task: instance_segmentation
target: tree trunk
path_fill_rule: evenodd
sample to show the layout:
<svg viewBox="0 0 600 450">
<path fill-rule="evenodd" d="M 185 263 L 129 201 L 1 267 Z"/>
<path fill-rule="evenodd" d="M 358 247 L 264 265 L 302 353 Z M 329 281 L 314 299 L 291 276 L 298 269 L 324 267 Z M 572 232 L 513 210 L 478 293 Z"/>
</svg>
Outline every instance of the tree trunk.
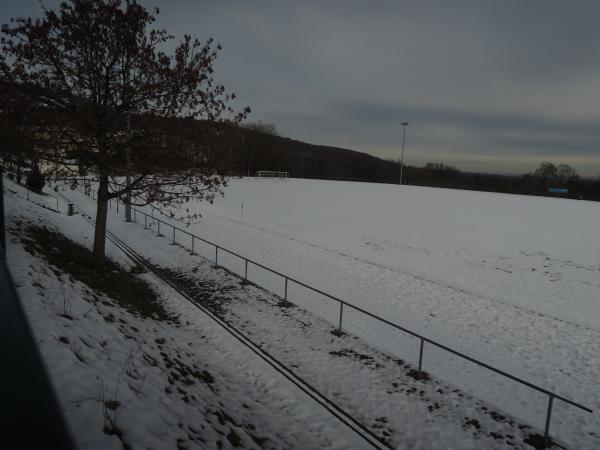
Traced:
<svg viewBox="0 0 600 450">
<path fill-rule="evenodd" d="M 131 222 L 131 191 L 130 191 L 126 193 L 125 204 L 125 221 L 127 222 Z M 128 175 L 126 178 L 126 186 L 130 186 L 130 178 Z"/>
<path fill-rule="evenodd" d="M 108 195 L 108 177 L 105 173 L 100 175 L 99 183 L 95 229 L 93 253 L 95 262 L 99 265 L 103 265 L 105 258 L 105 241 L 107 217 Z"/>
<path fill-rule="evenodd" d="M 22 176 L 21 163 L 20 159 L 17 159 L 17 167 L 16 180 L 17 184 L 21 185 Z"/>
</svg>

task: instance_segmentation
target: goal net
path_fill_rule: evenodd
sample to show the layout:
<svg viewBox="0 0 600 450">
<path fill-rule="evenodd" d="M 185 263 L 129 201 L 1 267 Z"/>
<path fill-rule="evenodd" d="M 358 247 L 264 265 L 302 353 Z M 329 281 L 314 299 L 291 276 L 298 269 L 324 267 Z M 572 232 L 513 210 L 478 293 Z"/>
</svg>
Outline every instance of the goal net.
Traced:
<svg viewBox="0 0 600 450">
<path fill-rule="evenodd" d="M 257 178 L 269 178 L 282 179 L 287 180 L 288 178 L 288 172 L 286 171 L 258 171 L 257 174 Z"/>
</svg>

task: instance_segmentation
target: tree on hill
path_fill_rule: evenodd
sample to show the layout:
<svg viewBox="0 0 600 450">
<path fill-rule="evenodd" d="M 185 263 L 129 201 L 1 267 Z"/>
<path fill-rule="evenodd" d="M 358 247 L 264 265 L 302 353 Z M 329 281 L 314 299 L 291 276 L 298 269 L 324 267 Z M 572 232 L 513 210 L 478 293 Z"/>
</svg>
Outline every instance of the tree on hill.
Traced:
<svg viewBox="0 0 600 450">
<path fill-rule="evenodd" d="M 451 173 L 458 173 L 460 172 L 456 167 L 452 166 L 442 163 L 435 163 L 429 162 L 425 164 L 424 169 L 433 171 Z"/>
<path fill-rule="evenodd" d="M 558 169 L 557 167 L 558 173 L 558 179 L 561 184 L 566 185 L 570 183 L 579 179 L 579 176 L 576 170 L 570 166 L 566 164 L 559 164 Z"/>
<path fill-rule="evenodd" d="M 9 171 L 8 173 L 11 178 L 15 173 L 17 183 L 21 183 L 22 176 L 26 161 L 31 159 L 32 140 L 28 139 L 29 135 L 20 133 L 21 128 L 26 122 L 28 116 L 27 105 L 24 98 L 20 97 L 10 84 L 5 82 L 0 73 L 0 155 L 4 163 L 8 165 Z"/>
<path fill-rule="evenodd" d="M 539 180 L 542 180 L 550 182 L 555 181 L 558 177 L 558 169 L 553 163 L 545 161 L 540 163 L 539 167 L 533 172 L 533 176 Z"/>
<path fill-rule="evenodd" d="M 552 185 L 561 186 L 566 186 L 578 180 L 579 176 L 576 170 L 572 167 L 566 164 L 560 164 L 557 166 L 550 162 L 541 162 L 539 166 L 531 175 L 537 182 L 546 188 Z"/>
<path fill-rule="evenodd" d="M 280 136 L 274 124 L 260 121 L 254 122 L 246 122 L 241 125 L 242 138 L 241 161 L 240 167 L 241 175 L 250 175 L 259 170 L 283 170 L 275 165 L 276 161 L 281 159 L 281 153 L 277 154 L 274 150 L 275 138 Z"/>
<path fill-rule="evenodd" d="M 223 86 L 215 83 L 213 76 L 214 64 L 221 47 L 210 38 L 204 43 L 185 34 L 169 55 L 165 52 L 174 38 L 163 29 L 150 29 L 158 10 L 150 11 L 133 1 L 108 0 L 69 0 L 54 10 L 43 7 L 42 19 L 20 18 L 2 26 L 2 85 L 10 87 L 1 91 L 21 107 L 16 108 L 21 117 L 8 120 L 19 124 L 21 142 L 25 142 L 31 157 L 43 163 L 45 170 L 77 182 L 89 171 L 99 185 L 93 254 L 98 262 L 104 261 L 107 205 L 111 198 L 133 199 L 135 205 L 154 204 L 179 219 L 192 217 L 186 213 L 177 216 L 178 206 L 191 199 L 212 200 L 225 183 L 223 177 L 213 173 L 225 163 L 226 156 L 221 150 L 235 127 L 249 113 L 249 107 L 237 113 L 229 105 L 235 94 L 227 94 Z"/>
<path fill-rule="evenodd" d="M 245 129 L 264 134 L 275 136 L 279 136 L 277 129 L 275 124 L 263 122 L 259 120 L 255 122 L 247 122 L 240 125 Z"/>
</svg>

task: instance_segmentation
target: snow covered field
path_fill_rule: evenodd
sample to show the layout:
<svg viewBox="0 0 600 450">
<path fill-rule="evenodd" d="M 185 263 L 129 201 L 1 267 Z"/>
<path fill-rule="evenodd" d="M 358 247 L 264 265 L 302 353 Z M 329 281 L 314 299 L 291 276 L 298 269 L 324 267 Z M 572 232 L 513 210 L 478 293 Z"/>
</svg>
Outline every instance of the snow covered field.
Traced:
<svg viewBox="0 0 600 450">
<path fill-rule="evenodd" d="M 600 394 L 596 383 L 600 372 L 600 232 L 595 224 L 600 223 L 600 205 L 591 202 L 400 186 L 306 180 L 232 180 L 224 198 L 211 205 L 191 205 L 204 215 L 189 231 L 339 297 L 490 364 L 593 408 L 592 415 L 555 401 L 550 433 L 573 448 L 598 448 L 600 441 Z M 436 350 L 425 346 L 424 369 L 527 423 L 543 429 L 547 397 Z M 418 357 L 418 341 L 355 314 L 344 313 L 344 328 L 384 350 L 415 364 Z M 338 306 L 291 284 L 289 299 L 336 324 Z M 248 277 L 275 292 L 283 293 L 283 281 L 251 266 Z M 234 258 L 220 255 L 219 263 L 241 273 L 244 265 Z M 65 193 L 93 213 L 93 203 L 79 192 Z M 125 231 L 121 215 L 109 215 L 109 228 Z M 195 248 L 212 258 L 215 249 Z M 146 248 L 156 257 L 162 251 L 158 248 Z M 184 262 L 169 258 L 170 265 Z"/>
<path fill-rule="evenodd" d="M 554 404 L 551 432 L 578 448 L 597 448 L 600 443 L 600 390 L 597 383 L 600 372 L 600 226 L 600 204 L 592 202 L 404 186 L 306 180 L 281 181 L 248 179 L 231 181 L 224 197 L 213 204 L 195 206 L 204 216 L 189 231 L 439 341 L 508 372 L 585 404 L 596 411 L 592 415 L 558 402 Z M 543 428 L 548 397 L 426 346 L 423 368 L 539 428 Z M 345 314 L 344 327 L 389 352 L 413 362 L 418 358 L 418 341 L 353 314 Z M 291 285 L 291 300 L 333 321 L 337 321 L 337 306 Z M 256 269 L 249 277 L 277 292 L 283 291 L 282 281 Z M 221 257 L 220 262 L 241 273 L 243 265 L 233 258 Z"/>
</svg>

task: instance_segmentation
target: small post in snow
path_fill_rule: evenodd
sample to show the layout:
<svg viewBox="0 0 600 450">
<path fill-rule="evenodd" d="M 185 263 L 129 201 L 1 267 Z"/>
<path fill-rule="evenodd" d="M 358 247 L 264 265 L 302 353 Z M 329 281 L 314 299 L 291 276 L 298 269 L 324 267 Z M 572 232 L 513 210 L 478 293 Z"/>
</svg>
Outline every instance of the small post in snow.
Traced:
<svg viewBox="0 0 600 450">
<path fill-rule="evenodd" d="M 553 402 L 554 396 L 550 393 L 549 398 L 547 413 L 544 436 L 544 445 L 548 447 L 549 441 L 549 431 L 551 416 Z"/>
<path fill-rule="evenodd" d="M 126 193 L 124 205 L 125 203 L 125 221 L 127 222 L 131 222 L 131 190 Z M 129 185 L 130 183 L 130 179 L 129 174 L 126 178 L 126 184 Z"/>
<path fill-rule="evenodd" d="M 423 354 L 424 340 L 425 339 L 421 338 L 420 347 L 419 361 L 418 370 L 418 375 L 419 379 L 421 378 L 422 374 L 422 364 Z"/>
</svg>

